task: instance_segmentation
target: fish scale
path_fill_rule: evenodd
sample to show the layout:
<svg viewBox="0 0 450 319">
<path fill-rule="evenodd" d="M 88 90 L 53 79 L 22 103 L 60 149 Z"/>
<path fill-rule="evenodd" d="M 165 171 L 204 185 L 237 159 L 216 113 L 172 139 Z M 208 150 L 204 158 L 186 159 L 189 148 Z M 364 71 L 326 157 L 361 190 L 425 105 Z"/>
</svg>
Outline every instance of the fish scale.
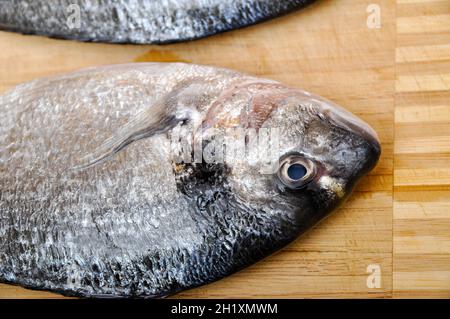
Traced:
<svg viewBox="0 0 450 319">
<path fill-rule="evenodd" d="M 373 168 L 381 153 L 376 135 L 367 124 L 329 101 L 277 82 L 220 68 L 180 63 L 139 63 L 87 69 L 18 86 L 0 96 L 0 114 L 5 123 L 0 132 L 0 281 L 82 297 L 132 297 L 145 298 L 162 297 L 223 278 L 268 256 L 291 242 L 326 216 L 346 199 L 358 180 Z M 255 130 L 277 128 L 282 142 L 270 155 L 276 166 L 291 158 L 300 159 L 311 178 L 294 184 L 279 169 L 262 175 L 257 158 L 246 161 L 244 152 L 240 161 L 223 161 L 208 163 L 204 158 L 194 162 L 177 162 L 171 138 L 181 135 L 199 138 L 204 148 L 222 133 L 236 128 Z M 268 157 L 263 153 L 260 160 L 266 162 Z"/>
</svg>

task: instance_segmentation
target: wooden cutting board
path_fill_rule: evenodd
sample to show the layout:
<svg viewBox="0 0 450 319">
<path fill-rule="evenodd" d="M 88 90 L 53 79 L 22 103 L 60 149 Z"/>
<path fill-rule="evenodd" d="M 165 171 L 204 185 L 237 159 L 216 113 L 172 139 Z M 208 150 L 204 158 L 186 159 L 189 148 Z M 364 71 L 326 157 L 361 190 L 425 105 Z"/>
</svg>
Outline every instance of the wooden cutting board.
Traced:
<svg viewBox="0 0 450 319">
<path fill-rule="evenodd" d="M 114 45 L 73 42 L 0 32 L 0 93 L 19 83 L 43 76 L 54 75 L 89 66 L 118 63 L 153 61 L 181 61 L 226 67 L 270 78 L 317 93 L 342 105 L 371 124 L 380 135 L 383 153 L 378 167 L 360 183 L 355 192 L 344 206 L 290 246 L 254 266 L 215 283 L 178 294 L 180 298 L 271 297 L 279 298 L 320 297 L 365 297 L 384 298 L 409 296 L 420 297 L 450 297 L 450 131 L 450 22 L 449 1 L 401 0 L 394 1 L 344 0 L 322 0 L 302 11 L 252 27 L 193 42 L 163 46 Z M 57 294 L 38 292 L 8 285 L 0 285 L 0 298 L 60 298 Z M 380 277 L 380 287 L 368 286 L 368 268 Z M 376 28 L 376 16 L 379 11 L 381 26 Z"/>
</svg>

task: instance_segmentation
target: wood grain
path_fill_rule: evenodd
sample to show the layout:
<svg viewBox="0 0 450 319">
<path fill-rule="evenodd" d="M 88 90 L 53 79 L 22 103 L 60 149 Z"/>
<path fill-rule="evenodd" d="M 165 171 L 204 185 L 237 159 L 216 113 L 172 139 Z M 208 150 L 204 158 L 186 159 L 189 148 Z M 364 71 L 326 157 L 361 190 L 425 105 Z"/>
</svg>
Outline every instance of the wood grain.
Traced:
<svg viewBox="0 0 450 319">
<path fill-rule="evenodd" d="M 112 45 L 74 42 L 0 32 L 0 92 L 19 83 L 42 76 L 58 74 L 88 66 L 116 63 L 155 61 L 181 61 L 227 67 L 270 78 L 316 93 L 339 103 L 371 124 L 380 135 L 383 151 L 379 165 L 370 175 L 363 179 L 347 203 L 331 216 L 288 247 L 252 267 L 215 283 L 179 294 L 175 298 L 230 298 L 248 297 L 257 298 L 362 297 L 385 298 L 407 296 L 449 296 L 450 284 L 448 175 L 450 138 L 446 130 L 449 118 L 449 43 L 446 5 L 442 1 L 400 0 L 396 3 L 389 0 L 377 1 L 381 9 L 381 29 L 369 29 L 366 24 L 369 0 L 322 0 L 302 11 L 252 27 L 193 42 L 162 46 Z M 0 298 L 56 298 L 61 296 L 0 284 Z M 368 288 L 366 268 L 372 264 L 381 266 L 382 288 Z M 413 24 L 418 22 L 424 23 L 424 29 Z"/>
<path fill-rule="evenodd" d="M 397 30 L 398 34 L 396 53 L 396 88 L 394 166 L 394 186 L 393 289 L 394 297 L 413 297 L 422 298 L 433 297 L 450 298 L 450 44 L 450 1 L 429 1 L 417 3 L 399 1 L 397 7 Z M 443 38 L 441 34 L 447 34 L 447 39 Z"/>
</svg>

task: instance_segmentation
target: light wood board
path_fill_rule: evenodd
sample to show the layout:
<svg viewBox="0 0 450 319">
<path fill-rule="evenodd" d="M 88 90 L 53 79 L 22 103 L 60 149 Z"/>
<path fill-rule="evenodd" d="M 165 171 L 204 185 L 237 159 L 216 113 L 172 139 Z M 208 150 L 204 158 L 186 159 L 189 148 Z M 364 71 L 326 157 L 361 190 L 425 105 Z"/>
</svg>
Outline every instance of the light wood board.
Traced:
<svg viewBox="0 0 450 319">
<path fill-rule="evenodd" d="M 394 241 L 393 250 L 394 254 L 393 277 L 394 297 L 402 298 L 407 297 L 431 297 L 450 298 L 450 292 L 450 1 L 413 1 L 399 0 L 397 7 L 397 30 L 395 104 L 394 191 Z"/>
<path fill-rule="evenodd" d="M 450 179 L 449 160 L 450 154 L 449 113 L 450 35 L 448 1 L 401 0 L 395 1 L 323 0 L 299 12 L 258 25 L 193 42 L 162 46 L 112 45 L 74 42 L 0 32 L 0 93 L 22 82 L 44 76 L 59 74 L 84 67 L 115 63 L 154 61 L 181 61 L 226 67 L 270 78 L 317 93 L 342 105 L 371 124 L 379 134 L 383 149 L 381 160 L 376 169 L 360 183 L 355 192 L 344 206 L 290 246 L 254 266 L 215 283 L 178 294 L 181 298 L 247 298 L 362 297 L 385 298 L 409 296 L 429 296 L 450 297 L 450 221 L 449 188 Z M 38 292 L 8 285 L 0 285 L 0 298 L 59 298 L 57 294 Z M 367 27 L 367 7 L 374 3 L 380 6 L 381 28 Z M 381 288 L 367 288 L 368 265 L 379 265 L 381 270 Z"/>
</svg>

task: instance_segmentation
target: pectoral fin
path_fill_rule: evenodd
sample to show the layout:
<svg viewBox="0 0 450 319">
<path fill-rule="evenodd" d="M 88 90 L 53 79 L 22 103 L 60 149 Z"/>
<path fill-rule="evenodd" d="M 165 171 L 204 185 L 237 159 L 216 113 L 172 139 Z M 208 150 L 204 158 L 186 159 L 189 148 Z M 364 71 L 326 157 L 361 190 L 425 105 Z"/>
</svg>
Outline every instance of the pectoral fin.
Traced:
<svg viewBox="0 0 450 319">
<path fill-rule="evenodd" d="M 182 116 L 166 112 L 161 109 L 157 113 L 153 107 L 150 111 L 145 111 L 137 114 L 135 118 L 116 131 L 117 132 L 98 147 L 91 153 L 82 158 L 79 165 L 76 166 L 72 169 L 82 169 L 91 167 L 108 159 L 124 149 L 131 144 L 139 140 L 150 137 L 154 135 L 165 133 L 180 123 L 189 120 L 187 113 Z"/>
<path fill-rule="evenodd" d="M 122 127 L 118 128 L 114 134 L 106 140 L 92 152 L 81 159 L 79 164 L 74 167 L 74 169 L 88 168 L 110 158 L 136 141 L 156 135 L 166 133 L 175 127 L 180 123 L 186 124 L 190 122 L 194 123 L 202 118 L 200 108 L 205 107 L 215 95 L 209 91 L 212 87 L 208 82 L 201 78 L 191 78 L 178 84 L 172 91 L 162 97 L 146 109 L 139 113 L 130 121 Z"/>
</svg>

